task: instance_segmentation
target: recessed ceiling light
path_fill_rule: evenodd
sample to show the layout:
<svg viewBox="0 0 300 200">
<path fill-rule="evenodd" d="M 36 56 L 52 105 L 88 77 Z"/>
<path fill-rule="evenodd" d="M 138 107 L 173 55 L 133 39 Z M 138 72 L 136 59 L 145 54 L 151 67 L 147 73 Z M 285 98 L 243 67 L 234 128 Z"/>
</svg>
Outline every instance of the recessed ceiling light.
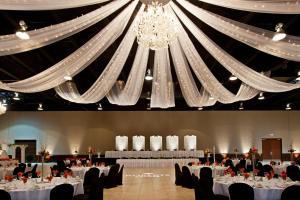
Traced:
<svg viewBox="0 0 300 200">
<path fill-rule="evenodd" d="M 286 36 L 286 34 L 283 29 L 283 23 L 278 23 L 275 28 L 276 33 L 275 31 L 273 38 L 271 39 L 274 41 L 278 41 L 283 40 Z"/>
<path fill-rule="evenodd" d="M 2 105 L 5 106 L 7 106 L 7 102 L 6 99 L 3 99 L 2 101 Z"/>
<path fill-rule="evenodd" d="M 15 91 L 15 96 L 12 98 L 17 101 L 20 100 L 19 94 L 16 92 Z"/>
<path fill-rule="evenodd" d="M 229 77 L 230 82 L 231 81 L 234 81 L 238 79 L 236 76 L 232 75 Z"/>
<path fill-rule="evenodd" d="M 260 100 L 264 100 L 265 98 L 263 92 L 260 92 L 259 95 L 258 99 Z"/>
<path fill-rule="evenodd" d="M 209 100 L 214 100 L 214 97 L 210 95 Z"/>
<path fill-rule="evenodd" d="M 147 105 L 147 110 L 151 110 L 151 107 L 149 102 Z"/>
<path fill-rule="evenodd" d="M 21 20 L 19 23 L 20 27 L 20 29 L 15 33 L 17 37 L 23 40 L 27 40 L 31 38 L 30 37 L 28 33 L 26 31 L 28 27 L 27 26 L 25 22 L 26 21 Z"/>
<path fill-rule="evenodd" d="M 292 109 L 289 102 L 288 104 L 287 102 L 286 106 L 286 110 L 291 110 Z"/>
<path fill-rule="evenodd" d="M 203 110 L 203 107 L 198 107 L 199 112 L 200 111 Z"/>
<path fill-rule="evenodd" d="M 68 81 L 71 81 L 72 79 L 72 77 L 68 75 L 64 76 L 64 79 Z"/>
<path fill-rule="evenodd" d="M 152 76 L 150 68 L 149 70 L 148 68 L 147 73 L 145 77 L 145 80 L 149 81 L 153 80 L 153 76 Z"/>
</svg>

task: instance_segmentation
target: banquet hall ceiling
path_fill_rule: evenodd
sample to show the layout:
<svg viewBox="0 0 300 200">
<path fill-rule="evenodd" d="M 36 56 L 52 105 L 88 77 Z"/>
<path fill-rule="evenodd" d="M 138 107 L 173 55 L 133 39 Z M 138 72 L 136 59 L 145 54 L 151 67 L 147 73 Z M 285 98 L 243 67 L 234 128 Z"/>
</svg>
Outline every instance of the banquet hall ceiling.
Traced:
<svg viewBox="0 0 300 200">
<path fill-rule="evenodd" d="M 123 8 L 96 24 L 74 35 L 60 41 L 38 49 L 12 55 L 0 57 L 0 80 L 4 82 L 10 82 L 24 79 L 32 76 L 48 68 L 61 60 L 73 52 L 85 43 L 110 22 Z M 221 33 L 210 27 L 189 13 L 184 9 L 182 9 L 189 18 L 205 33 L 214 41 L 228 52 L 234 57 L 258 72 L 265 71 L 271 71 L 271 77 L 278 80 L 293 83 L 300 68 L 299 63 L 272 56 L 250 47 L 231 38 Z M 19 21 L 24 19 L 30 30 L 36 29 L 73 19 L 96 9 L 105 4 L 101 4 L 69 9 L 49 11 L 0 11 L 0 35 L 11 34 L 17 30 Z M 280 22 L 284 23 L 284 31 L 290 35 L 300 36 L 300 15 L 270 14 L 256 13 L 229 9 L 212 5 L 198 1 L 189 1 L 200 7 L 229 18 L 258 27 L 273 31 L 276 24 Z M 8 101 L 8 110 L 18 111 L 37 110 L 38 104 L 42 103 L 45 110 L 55 111 L 68 110 L 97 110 L 98 104 L 75 104 L 62 99 L 52 89 L 47 91 L 33 94 L 20 94 L 21 100 L 17 101 L 13 100 L 14 93 L 2 90 L 0 90 L 0 101 L 4 98 Z M 244 102 L 244 110 L 285 110 L 286 103 L 290 103 L 293 110 L 300 110 L 300 88 L 289 92 L 279 93 L 264 93 L 266 99 L 260 102 L 257 98 Z M 92 63 L 83 71 L 74 77 L 74 79 L 80 92 L 83 92 L 89 88 L 102 72 L 125 35 L 125 30 L 120 38 L 115 41 L 101 56 Z M 189 35 L 206 64 L 217 78 L 226 88 L 235 93 L 238 91 L 241 81 L 232 81 L 227 80 L 231 74 L 214 59 L 201 45 L 190 32 Z M 104 110 L 146 110 L 149 103 L 148 97 L 151 90 L 151 81 L 145 81 L 141 97 L 136 106 L 119 106 L 110 104 L 105 97 L 100 101 Z M 176 107 L 164 110 L 198 110 L 188 106 L 182 96 L 173 66 L 172 71 L 175 90 L 175 95 Z M 136 41 L 134 47 L 131 51 L 124 68 L 121 73 L 118 79 L 126 81 L 134 58 L 137 47 Z M 213 106 L 205 107 L 204 110 L 238 110 L 240 102 L 229 104 L 224 104 L 218 103 Z M 154 52 L 151 50 L 148 64 L 148 68 L 152 68 L 154 60 Z M 199 88 L 202 86 L 197 82 Z M 178 6 L 182 8 L 180 5 L 175 2 Z"/>
</svg>

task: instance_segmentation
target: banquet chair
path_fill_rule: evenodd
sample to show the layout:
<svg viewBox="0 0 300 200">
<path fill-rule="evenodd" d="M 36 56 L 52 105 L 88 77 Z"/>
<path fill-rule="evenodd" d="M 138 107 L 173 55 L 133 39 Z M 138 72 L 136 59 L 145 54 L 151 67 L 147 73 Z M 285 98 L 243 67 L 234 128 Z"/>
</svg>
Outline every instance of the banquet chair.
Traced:
<svg viewBox="0 0 300 200">
<path fill-rule="evenodd" d="M 84 199 L 89 200 L 103 200 L 103 190 L 104 178 L 104 174 L 103 172 L 99 178 L 99 176 L 100 170 L 97 168 L 91 168 L 90 170 L 86 172 L 84 179 Z"/>
<path fill-rule="evenodd" d="M 265 172 L 269 172 L 269 173 L 273 171 L 273 167 L 271 165 L 267 164 L 265 165 L 263 165 L 263 171 Z"/>
<path fill-rule="evenodd" d="M 122 166 L 117 174 L 116 181 L 117 185 L 122 185 L 123 179 L 123 171 L 124 165 L 122 165 Z"/>
<path fill-rule="evenodd" d="M 254 200 L 254 191 L 252 187 L 247 184 L 243 183 L 234 183 L 230 185 L 228 189 L 229 189 L 230 199 L 233 200 Z"/>
<path fill-rule="evenodd" d="M 7 191 L 0 189 L 0 199 L 3 200 L 11 200 L 11 196 L 10 195 Z"/>
<path fill-rule="evenodd" d="M 289 165 L 291 166 L 288 166 L 286 170 L 287 174 L 288 177 L 293 181 L 300 181 L 300 172 L 299 167 L 294 165 Z"/>
<path fill-rule="evenodd" d="M 19 166 L 17 167 L 13 170 L 13 175 L 16 176 L 18 176 L 16 175 L 20 172 L 24 173 L 25 170 L 26 169 Z"/>
<path fill-rule="evenodd" d="M 27 176 L 31 173 L 32 174 L 32 178 L 37 178 L 37 175 L 36 170 L 38 165 L 36 163 L 33 168 L 32 169 L 32 170 L 25 172 L 24 175 L 25 177 L 29 177 Z"/>
<path fill-rule="evenodd" d="M 178 163 L 175 163 L 175 183 L 176 185 L 180 185 L 181 187 L 182 184 L 182 180 L 183 182 L 182 177 L 182 173 Z"/>
<path fill-rule="evenodd" d="M 71 184 L 63 183 L 65 184 L 58 185 L 51 189 L 50 194 L 50 200 L 72 200 L 73 198 L 74 188 Z"/>
<path fill-rule="evenodd" d="M 194 181 L 190 172 L 189 168 L 187 166 L 183 166 L 182 169 L 182 187 L 188 188 L 192 189 L 190 188 L 194 188 Z"/>
<path fill-rule="evenodd" d="M 284 189 L 281 195 L 281 200 L 294 200 L 299 199 L 300 195 L 300 185 L 293 185 L 291 186 L 290 186 Z"/>
<path fill-rule="evenodd" d="M 120 166 L 121 165 L 117 164 L 111 167 L 107 176 L 105 176 L 104 183 L 104 188 L 112 188 L 117 186 L 116 182 L 117 176 L 117 174 L 119 170 Z"/>
</svg>

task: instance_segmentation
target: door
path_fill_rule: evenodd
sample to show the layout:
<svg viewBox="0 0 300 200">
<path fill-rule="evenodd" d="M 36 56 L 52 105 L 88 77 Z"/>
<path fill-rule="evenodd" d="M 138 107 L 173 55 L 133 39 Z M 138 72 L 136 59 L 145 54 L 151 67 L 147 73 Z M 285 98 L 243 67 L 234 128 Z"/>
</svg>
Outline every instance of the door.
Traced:
<svg viewBox="0 0 300 200">
<path fill-rule="evenodd" d="M 262 149 L 263 159 L 270 160 L 281 160 L 282 152 L 282 139 L 280 138 L 263 138 L 262 141 Z"/>
<path fill-rule="evenodd" d="M 36 152 L 36 140 L 15 140 L 15 144 L 18 145 L 28 145 L 28 146 L 25 150 L 25 158 L 26 162 L 33 162 L 35 160 Z"/>
</svg>

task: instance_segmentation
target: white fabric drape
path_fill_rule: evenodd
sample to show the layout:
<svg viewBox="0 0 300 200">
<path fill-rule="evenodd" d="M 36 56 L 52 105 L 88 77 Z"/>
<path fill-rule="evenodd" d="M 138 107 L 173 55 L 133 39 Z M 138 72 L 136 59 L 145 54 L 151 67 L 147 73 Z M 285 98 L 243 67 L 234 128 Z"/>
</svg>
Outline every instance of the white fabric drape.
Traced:
<svg viewBox="0 0 300 200">
<path fill-rule="evenodd" d="M 187 151 L 196 150 L 197 148 L 197 136 L 193 135 L 187 135 L 185 136 L 184 137 L 184 147 L 185 151 Z"/>
<path fill-rule="evenodd" d="M 151 108 L 157 107 L 160 108 L 166 108 L 173 107 L 175 106 L 174 91 L 174 90 L 171 71 L 170 66 L 170 62 L 168 49 L 163 49 L 159 50 L 156 50 L 155 53 L 154 63 L 153 78 L 152 87 L 151 102 L 150 104 Z"/>
<path fill-rule="evenodd" d="M 229 71 L 236 76 L 243 82 L 252 87 L 258 90 L 269 92 L 280 92 L 289 91 L 300 87 L 300 83 L 296 84 L 291 84 L 279 81 L 269 78 L 266 76 L 253 70 L 240 62 L 231 56 L 215 43 L 210 39 L 185 15 L 180 10 L 173 7 L 174 10 L 177 15 L 184 24 L 191 32 L 196 38 L 211 55 Z"/>
<path fill-rule="evenodd" d="M 170 151 L 174 151 L 179 149 L 179 138 L 178 136 L 170 135 L 166 137 L 166 149 Z"/>
<path fill-rule="evenodd" d="M 58 41 L 75 34 L 95 24 L 101 20 L 108 16 L 129 2 L 129 0 L 119 0 L 108 4 L 96 10 L 84 15 L 74 19 L 61 23 L 54 25 L 49 26 L 39 29 L 26 32 L 30 35 L 30 40 L 22 40 L 14 34 L 0 36 L 0 56 L 8 55 L 27 51 L 42 47 Z"/>
<path fill-rule="evenodd" d="M 116 150 L 119 151 L 129 150 L 128 149 L 128 136 L 116 136 L 115 139 Z"/>
<path fill-rule="evenodd" d="M 188 35 L 178 20 L 177 17 L 173 16 L 177 24 L 179 31 L 179 36 L 178 36 L 181 46 L 179 45 L 178 41 L 173 42 L 170 46 L 171 51 L 174 65 L 177 73 L 178 79 L 182 89 L 182 93 L 187 102 L 192 102 L 194 102 L 194 106 L 207 106 L 212 105 L 218 100 L 223 103 L 231 103 L 237 101 L 242 101 L 250 99 L 257 95 L 259 91 L 243 83 L 242 84 L 237 95 L 233 94 L 224 87 L 215 77 L 208 68 L 201 58 L 193 44 Z M 205 90 L 202 88 L 199 95 L 198 90 L 191 74 L 186 58 L 187 58 L 194 72 L 200 81 Z M 215 99 L 210 99 L 210 95 Z M 192 106 L 192 104 L 188 103 L 188 105 Z M 183 91 L 185 90 L 192 90 L 190 91 Z M 184 84 L 185 81 L 188 84 Z M 186 59 L 184 56 L 185 53 Z"/>
<path fill-rule="evenodd" d="M 145 136 L 133 136 L 132 140 L 133 150 L 138 151 L 145 150 Z"/>
<path fill-rule="evenodd" d="M 141 94 L 143 86 L 145 74 L 147 66 L 149 54 L 149 49 L 140 45 L 139 44 L 137 52 L 135 56 L 134 62 L 128 78 L 125 87 L 117 82 L 106 96 L 107 98 L 111 104 L 124 105 L 135 105 L 137 102 Z"/>
<path fill-rule="evenodd" d="M 135 34 L 135 25 L 145 6 L 142 6 L 135 19 L 129 28 L 126 34 L 118 48 L 110 61 L 102 73 L 92 86 L 82 95 L 79 94 L 75 86 L 75 84 L 71 84 L 65 83 L 55 88 L 58 95 L 63 98 L 72 102 L 85 104 L 90 103 L 95 103 L 102 99 L 111 89 L 116 81 L 127 59 L 131 49 L 136 37 Z M 137 2 L 136 0 L 134 6 Z"/>
<path fill-rule="evenodd" d="M 105 2 L 112 0 L 1 0 L 0 3 L 0 10 L 53 10 L 71 8 L 86 6 Z M 118 1 L 120 0 L 115 0 Z"/>
<path fill-rule="evenodd" d="M 299 62 L 300 60 L 300 39 L 299 37 L 287 35 L 287 37 L 283 40 L 275 42 L 272 39 L 274 35 L 274 32 L 252 26 L 229 19 L 224 17 L 205 10 L 194 5 L 185 0 L 177 0 L 185 9 L 202 21 L 212 27 L 218 31 L 231 37 L 252 47 L 269 54 L 282 58 Z M 172 7 L 178 9 L 178 8 L 175 4 L 171 2 Z"/>
<path fill-rule="evenodd" d="M 85 44 L 73 53 L 64 59 L 53 66 L 42 72 L 34 76 L 20 81 L 9 83 L 4 83 L 0 82 L 0 88 L 6 90 L 23 92 L 28 93 L 38 92 L 47 90 L 55 87 L 65 82 L 64 76 L 69 76 L 73 77 L 84 69 L 100 55 L 121 35 L 125 28 L 138 2 L 138 0 L 135 0 L 123 11 L 109 24 L 95 36 L 91 39 Z"/>
<path fill-rule="evenodd" d="M 197 0 L 204 2 L 215 5 L 239 10 L 255 12 L 269 13 L 280 14 L 300 14 L 300 2 L 297 0 Z"/>
<path fill-rule="evenodd" d="M 153 151 L 157 151 L 162 150 L 162 136 L 150 136 L 150 150 Z"/>
</svg>

